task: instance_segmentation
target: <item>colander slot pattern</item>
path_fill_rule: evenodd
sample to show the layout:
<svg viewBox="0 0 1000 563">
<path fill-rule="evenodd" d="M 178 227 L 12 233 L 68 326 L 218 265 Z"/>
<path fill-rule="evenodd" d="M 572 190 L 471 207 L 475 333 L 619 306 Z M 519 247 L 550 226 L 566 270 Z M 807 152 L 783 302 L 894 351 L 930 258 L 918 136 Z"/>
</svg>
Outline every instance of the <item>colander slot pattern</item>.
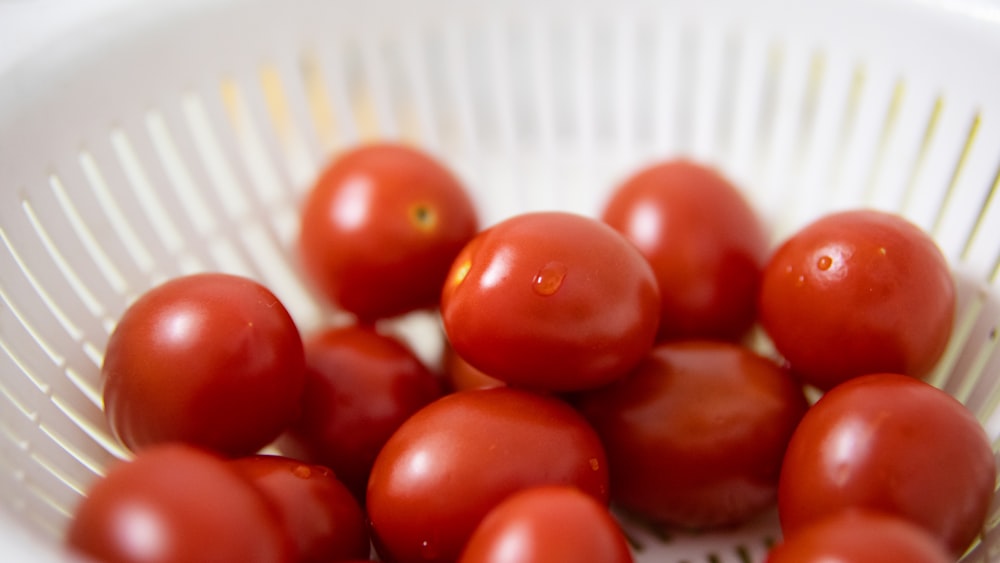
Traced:
<svg viewBox="0 0 1000 563">
<path fill-rule="evenodd" d="M 284 156 L 287 161 L 292 186 L 296 188 L 311 182 L 317 166 L 319 150 L 315 141 L 315 134 L 307 114 L 307 107 L 304 86 L 299 69 L 288 59 L 280 59 L 281 62 L 268 63 L 261 66 L 259 70 L 259 79 L 270 118 Z"/>
<path fill-rule="evenodd" d="M 935 111 L 929 123 L 925 144 L 912 185 L 905 201 L 902 210 L 912 221 L 927 231 L 932 230 L 946 198 L 947 193 L 969 136 L 969 127 L 974 121 L 974 108 L 962 103 L 958 99 L 942 97 L 940 103 L 935 105 Z"/>
<path fill-rule="evenodd" d="M 109 166 L 107 173 L 117 173 L 121 171 L 122 176 L 116 177 L 116 186 L 128 185 L 130 189 L 117 189 L 117 203 L 127 209 L 133 221 L 145 227 L 134 229 L 142 233 L 142 239 L 150 254 L 161 259 L 157 264 L 157 269 L 172 268 L 169 258 L 179 253 L 183 246 L 183 238 L 171 215 L 162 211 L 166 207 L 161 200 L 161 190 L 157 190 L 153 185 L 125 132 L 119 128 L 115 128 L 108 134 L 113 156 L 119 167 Z M 123 237 L 129 230 L 124 230 Z"/>
<path fill-rule="evenodd" d="M 966 262 L 985 265 L 988 279 L 996 280 L 1000 271 L 1000 249 L 996 248 L 996 241 L 1000 240 L 1000 205 L 997 195 L 1000 190 L 1000 166 L 998 166 L 981 205 L 972 230 L 962 249 L 961 259 Z"/>
<path fill-rule="evenodd" d="M 968 132 L 963 151 L 956 165 L 943 202 L 941 211 L 934 226 L 934 236 L 946 254 L 955 259 L 961 258 L 977 233 L 981 218 L 990 199 L 989 195 L 996 182 L 996 167 L 1000 159 L 1000 126 L 994 121 L 987 121 L 984 116 L 977 112 L 968 128 Z M 973 263 L 969 266 L 979 269 L 977 273 L 982 277 L 990 274 L 988 261 L 981 264 Z"/>
</svg>

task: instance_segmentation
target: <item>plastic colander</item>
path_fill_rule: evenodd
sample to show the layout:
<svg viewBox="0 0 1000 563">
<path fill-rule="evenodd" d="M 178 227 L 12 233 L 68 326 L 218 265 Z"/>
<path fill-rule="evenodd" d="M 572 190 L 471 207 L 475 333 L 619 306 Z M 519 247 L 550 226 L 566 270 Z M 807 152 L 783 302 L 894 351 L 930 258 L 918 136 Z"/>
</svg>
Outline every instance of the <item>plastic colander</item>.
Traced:
<svg viewBox="0 0 1000 563">
<path fill-rule="evenodd" d="M 183 273 L 220 269 L 263 281 L 282 299 L 305 332 L 337 316 L 303 284 L 293 250 L 298 204 L 320 166 L 339 150 L 368 139 L 387 138 L 414 142 L 448 163 L 466 182 L 487 225 L 517 212 L 555 208 L 596 215 L 614 185 L 652 159 L 684 155 L 717 166 L 742 188 L 774 229 L 775 241 L 823 212 L 863 205 L 901 213 L 931 233 L 954 266 L 960 289 L 954 337 L 931 381 L 969 405 L 995 442 L 1000 434 L 1000 275 L 1000 3 L 957 0 L 745 0 L 573 2 L 567 1 L 190 1 L 132 4 L 67 34 L 0 76 L 0 561 L 64 560 L 61 537 L 84 491 L 123 450 L 111 438 L 101 410 L 99 368 L 109 333 L 128 304 L 148 287 Z M 641 562 L 759 562 L 780 532 L 771 512 L 737 531 L 661 537 L 629 524 Z M 429 360 L 435 354 L 434 319 L 414 317 L 397 325 Z M 1000 540 L 996 512 L 966 561 L 988 561 Z"/>
</svg>

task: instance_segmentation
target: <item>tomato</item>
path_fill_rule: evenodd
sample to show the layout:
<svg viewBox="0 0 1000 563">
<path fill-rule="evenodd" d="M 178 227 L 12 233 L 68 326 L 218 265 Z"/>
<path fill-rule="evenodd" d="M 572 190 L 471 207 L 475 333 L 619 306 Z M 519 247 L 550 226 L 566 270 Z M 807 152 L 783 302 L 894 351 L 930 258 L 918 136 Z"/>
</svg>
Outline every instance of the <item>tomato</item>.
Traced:
<svg viewBox="0 0 1000 563">
<path fill-rule="evenodd" d="M 455 262 L 442 292 L 441 312 L 447 336 L 456 352 L 476 368 L 512 385 L 552 391 L 568 391 L 601 386 L 625 375 L 648 352 L 655 338 L 659 315 L 659 292 L 652 269 L 636 248 L 614 229 L 594 219 L 564 212 L 537 212 L 512 217 L 481 233 L 466 246 Z"/>
<path fill-rule="evenodd" d="M 301 417 L 291 425 L 286 440 L 307 459 L 331 468 L 338 477 L 359 499 L 363 500 L 370 470 L 377 454 L 391 434 L 412 414 L 442 394 L 437 379 L 401 341 L 368 327 L 348 326 L 323 330 L 305 341 L 307 367 L 306 386 Z"/>
<path fill-rule="evenodd" d="M 253 453 L 276 438 L 298 413 L 304 382 L 304 353 L 301 338 L 293 319 L 272 292 L 253 280 L 227 274 L 205 273 L 176 278 L 147 291 L 124 312 L 108 342 L 102 367 L 104 408 L 112 430 L 125 445 L 134 450 L 165 441 L 183 441 L 235 457 Z"/>
<path fill-rule="evenodd" d="M 760 320 L 776 347 L 805 381 L 825 390 L 854 376 L 878 372 L 896 372 L 921 378 L 930 372 L 944 351 L 950 337 L 955 311 L 955 286 L 947 262 L 929 235 L 899 216 L 872 210 L 852 210 L 824 216 L 791 236 L 774 254 L 764 270 L 759 306 Z"/>
<path fill-rule="evenodd" d="M 78 507 L 68 530 L 67 544 L 77 552 L 107 563 L 146 562 L 234 561 L 269 563 L 292 560 L 291 545 L 279 524 L 273 508 L 253 486 L 221 458 L 197 448 L 181 444 L 168 444 L 148 448 L 137 454 L 134 460 L 112 466 L 105 477 L 96 482 Z"/>
<path fill-rule="evenodd" d="M 829 390 L 802 419 L 789 444 L 780 479 L 778 502 L 782 530 L 790 536 L 811 523 L 842 508 L 864 507 L 904 517 L 928 529 L 956 555 L 961 554 L 981 530 L 991 502 L 997 469 L 988 437 L 974 416 L 952 396 L 922 381 L 900 374 L 874 374 L 853 379 Z"/>
<path fill-rule="evenodd" d="M 354 558 L 365 558 L 371 553 L 366 519 L 356 500 L 330 469 L 319 465 L 306 464 L 290 458 L 272 455 L 254 455 L 229 462 L 256 486 L 276 508 L 285 533 L 291 538 L 295 546 L 297 563 L 323 563 Z"/>
<path fill-rule="evenodd" d="M 376 143 L 355 148 L 340 155 L 322 172 L 303 204 L 299 247 L 306 277 L 331 302 L 356 315 L 363 322 L 399 315 L 415 309 L 436 307 L 444 279 L 454 257 L 479 229 L 474 205 L 459 180 L 439 162 L 417 149 L 390 143 Z"/>
<path fill-rule="evenodd" d="M 576 563 L 590 561 L 605 563 L 631 563 L 633 558 L 621 529 L 605 505 L 575 488 L 563 486 L 545 486 L 529 489 L 513 494 L 499 504 L 486 515 L 469 540 L 459 560 L 460 563 Z"/>
<path fill-rule="evenodd" d="M 367 505 L 375 547 L 383 559 L 399 563 L 455 560 L 478 523 L 491 509 L 510 494 L 532 486 L 552 484 L 574 486 L 601 502 L 607 503 L 608 468 L 604 451 L 597 435 L 571 407 L 557 399 L 507 387 L 468 391 L 447 395 L 414 414 L 390 438 L 376 460 L 369 483 Z"/>
<path fill-rule="evenodd" d="M 614 190 L 602 214 L 602 220 L 621 232 L 635 244 L 652 265 L 660 289 L 661 301 L 659 339 L 702 338 L 736 340 L 745 334 L 756 319 L 756 303 L 762 270 L 769 251 L 768 235 L 761 220 L 736 187 L 714 169 L 688 160 L 672 160 L 657 163 L 638 172 Z"/>
<path fill-rule="evenodd" d="M 903 519 L 868 510 L 844 510 L 811 524 L 772 549 L 768 556 L 767 563 L 825 563 L 833 561 L 856 563 L 883 563 L 887 561 L 914 563 L 953 563 L 954 559 L 935 538 L 922 528 Z"/>
<path fill-rule="evenodd" d="M 445 345 L 442 362 L 445 380 L 450 391 L 457 391 L 492 388 L 507 385 L 502 381 L 492 377 L 473 366 L 455 352 L 451 345 Z"/>
<path fill-rule="evenodd" d="M 611 386 L 586 393 L 576 398 L 576 405 L 603 439 L 611 466 L 611 498 L 622 507 L 655 522 L 685 528 L 729 527 L 746 521 L 774 503 L 784 451 L 796 425 L 808 407 L 802 388 L 781 366 L 736 344 L 710 341 L 679 341 L 659 344 L 632 374 Z"/>
</svg>

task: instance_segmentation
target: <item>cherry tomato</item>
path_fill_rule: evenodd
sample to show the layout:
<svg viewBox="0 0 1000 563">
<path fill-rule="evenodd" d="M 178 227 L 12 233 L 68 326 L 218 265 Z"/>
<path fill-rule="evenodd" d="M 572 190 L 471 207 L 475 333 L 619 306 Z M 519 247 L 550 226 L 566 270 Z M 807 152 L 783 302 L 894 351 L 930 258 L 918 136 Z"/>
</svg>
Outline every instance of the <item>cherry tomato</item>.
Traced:
<svg viewBox="0 0 1000 563">
<path fill-rule="evenodd" d="M 68 545 L 76 551 L 106 563 L 152 562 L 229 561 L 270 563 L 292 560 L 292 546 L 279 523 L 274 509 L 252 485 L 222 459 L 211 453 L 184 444 L 167 444 L 148 448 L 139 453 L 134 460 L 114 465 L 104 477 L 93 485 L 77 509 L 68 532 Z"/>
<path fill-rule="evenodd" d="M 922 528 L 904 519 L 869 510 L 845 510 L 833 514 L 804 528 L 772 549 L 767 558 L 766 563 L 825 563 L 834 561 L 856 563 L 883 563 L 888 561 L 912 563 L 953 563 L 954 559 L 935 538 Z"/>
<path fill-rule="evenodd" d="M 896 215 L 870 210 L 852 210 L 824 216 L 791 236 L 774 254 L 765 268 L 759 304 L 760 320 L 778 350 L 805 381 L 825 390 L 851 377 L 876 372 L 892 372 L 921 377 L 929 373 L 943 353 L 950 337 L 955 310 L 955 288 L 948 264 L 933 240 L 916 226 Z"/>
<path fill-rule="evenodd" d="M 304 382 L 304 355 L 302 342 L 294 321 L 273 293 L 255 281 L 227 274 L 207 273 L 176 278 L 146 292 L 124 312 L 109 340 L 102 367 L 104 408 L 112 429 L 125 445 L 134 450 L 165 441 L 183 441 L 235 457 L 253 453 L 276 438 L 298 413 Z"/>
<path fill-rule="evenodd" d="M 897 374 L 875 374 L 856 378 L 831 389 L 805 415 L 790 442 L 782 470 L 778 494 L 779 514 L 783 531 L 790 536 L 819 519 L 843 508 L 863 507 L 903 517 L 923 526 L 937 537 L 957 556 L 963 552 L 981 530 L 991 502 L 996 475 L 993 453 L 985 431 L 967 409 L 950 395 L 920 380 Z"/>
<path fill-rule="evenodd" d="M 801 386 L 781 366 L 736 344 L 707 341 L 680 341 L 659 344 L 636 370 L 622 381 L 577 397 L 576 405 L 603 439 L 611 466 L 611 492 L 613 501 L 651 521 L 686 528 L 703 528 L 735 525 L 746 521 L 774 503 L 783 455 L 794 428 L 808 407 Z"/>
<path fill-rule="evenodd" d="M 372 465 L 380 449 L 400 424 L 420 408 L 437 398 L 441 393 L 437 379 L 403 343 L 370 327 L 347 326 L 328 329 L 314 335 L 305 341 L 307 368 L 306 387 L 301 416 L 290 428 L 287 437 L 293 448 L 301 450 L 305 458 L 330 468 L 358 499 L 363 499 Z"/>
<path fill-rule="evenodd" d="M 272 455 L 257 455 L 234 460 L 229 462 L 256 486 L 276 508 L 285 533 L 291 538 L 295 547 L 297 563 L 324 563 L 354 558 L 365 558 L 371 553 L 366 519 L 356 500 L 330 469 L 319 465 L 306 464 L 293 459 Z"/>
<path fill-rule="evenodd" d="M 445 396 L 411 416 L 388 441 L 376 460 L 369 483 L 367 505 L 375 547 L 382 558 L 396 563 L 454 561 L 483 516 L 509 494 L 533 486 L 550 484 L 575 486 L 601 503 L 607 503 L 608 465 L 599 438 L 578 413 L 560 400 L 506 387 L 459 392 Z"/>
<path fill-rule="evenodd" d="M 492 227 L 470 242 L 455 261 L 443 291 L 441 307 L 446 335 L 457 353 L 476 368 L 510 384 L 543 390 L 564 391 L 597 387 L 624 376 L 650 350 L 656 334 L 659 315 L 659 291 L 651 267 L 634 246 L 612 228 L 596 220 L 564 212 L 539 212 L 515 216 Z"/>
<path fill-rule="evenodd" d="M 543 486 L 514 493 L 489 512 L 474 532 L 459 559 L 459 563 L 577 563 L 589 561 L 604 563 L 631 563 L 633 559 L 622 530 L 605 505 L 575 488 L 563 486 Z"/>
<path fill-rule="evenodd" d="M 456 353 L 450 345 L 445 345 L 442 362 L 445 381 L 450 392 L 457 391 L 493 388 L 507 385 L 506 383 L 490 376 L 473 366 Z"/>
<path fill-rule="evenodd" d="M 300 252 L 308 279 L 332 302 L 366 322 L 437 305 L 442 284 L 454 257 L 477 232 L 478 224 L 473 204 L 459 180 L 439 162 L 417 149 L 389 143 L 378 143 L 355 148 L 339 156 L 323 171 L 304 203 L 301 219 Z"/>
<path fill-rule="evenodd" d="M 603 212 L 602 219 L 632 241 L 652 265 L 660 288 L 661 300 L 659 339 L 702 338 L 736 340 L 745 334 L 756 319 L 756 302 L 761 274 L 769 249 L 768 235 L 760 219 L 738 190 L 716 170 L 684 159 L 656 163 L 631 177 L 614 191 Z"/>
</svg>

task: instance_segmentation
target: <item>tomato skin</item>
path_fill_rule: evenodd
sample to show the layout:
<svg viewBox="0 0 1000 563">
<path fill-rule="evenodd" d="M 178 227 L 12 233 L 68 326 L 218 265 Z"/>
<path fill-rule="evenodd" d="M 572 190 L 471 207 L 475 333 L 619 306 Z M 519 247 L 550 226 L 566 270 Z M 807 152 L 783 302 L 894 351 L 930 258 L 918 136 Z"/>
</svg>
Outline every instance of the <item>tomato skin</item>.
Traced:
<svg viewBox="0 0 1000 563">
<path fill-rule="evenodd" d="M 372 465 L 379 451 L 392 434 L 410 415 L 440 396 L 441 390 L 435 375 L 398 339 L 378 332 L 371 327 L 346 326 L 326 329 L 307 338 L 305 343 L 307 364 L 306 385 L 301 416 L 292 425 L 285 437 L 294 449 L 303 453 L 305 458 L 330 468 L 358 499 L 363 499 Z"/>
<path fill-rule="evenodd" d="M 135 450 L 166 441 L 182 441 L 235 457 L 252 454 L 275 439 L 298 414 L 304 383 L 304 355 L 302 343 L 296 324 L 274 294 L 256 281 L 228 274 L 207 273 L 175 278 L 146 292 L 124 312 L 108 342 L 102 367 L 104 409 L 112 429 L 124 445 Z"/>
<path fill-rule="evenodd" d="M 612 501 L 655 522 L 688 529 L 698 529 L 736 525 L 746 521 L 774 503 L 784 451 L 795 428 L 808 406 L 801 387 L 783 367 L 736 344 L 711 341 L 679 341 L 660 343 L 631 375 L 613 385 L 577 396 L 575 404 L 603 439 L 611 466 Z"/>
<path fill-rule="evenodd" d="M 515 216 L 493 226 L 472 240 L 456 259 L 442 293 L 441 312 L 447 336 L 456 352 L 478 369 L 511 385 L 549 391 L 567 391 L 598 387 L 623 376 L 640 361 L 653 344 L 658 324 L 659 292 L 652 269 L 635 247 L 616 231 L 594 219 L 563 212 L 537 212 Z"/>
<path fill-rule="evenodd" d="M 955 313 L 955 286 L 946 260 L 930 236 L 898 215 L 870 210 L 853 210 L 827 215 L 799 230 L 779 247 L 765 268 L 759 302 L 760 320 L 778 350 L 805 381 L 825 390 L 851 377 L 878 372 L 895 372 L 922 378 L 932 370 L 948 344 Z"/>
<path fill-rule="evenodd" d="M 95 483 L 77 509 L 67 535 L 68 545 L 78 552 L 108 563 L 157 563 L 201 561 L 236 561 L 268 563 L 293 561 L 292 547 L 279 524 L 274 510 L 252 485 L 222 459 L 211 453 L 184 444 L 165 444 L 148 448 L 137 454 L 134 460 L 112 466 L 105 477 Z"/>
<path fill-rule="evenodd" d="M 403 145 L 383 142 L 360 146 L 340 155 L 323 171 L 303 204 L 299 248 L 307 278 L 332 303 L 355 315 L 364 323 L 438 305 L 442 283 L 454 257 L 478 230 L 478 221 L 473 204 L 459 180 L 440 163 L 420 150 Z"/>
<path fill-rule="evenodd" d="M 631 176 L 613 192 L 602 213 L 602 220 L 622 233 L 637 246 L 653 267 L 660 288 L 661 304 L 658 340 L 699 338 L 737 340 L 744 335 L 756 319 L 756 303 L 762 271 L 769 252 L 768 234 L 761 220 L 736 187 L 717 171 L 695 162 L 681 159 L 656 163 Z"/>
<path fill-rule="evenodd" d="M 390 438 L 376 460 L 369 483 L 367 505 L 374 544 L 382 558 L 399 563 L 430 561 L 455 561 L 469 537 L 486 513 L 511 493 L 533 486 L 550 484 L 575 486 L 602 503 L 607 503 L 608 467 L 602 444 L 592 429 L 571 407 L 557 399 L 506 387 L 459 392 L 447 395 L 416 413 Z"/>
<path fill-rule="evenodd" d="M 981 530 L 992 499 L 996 468 L 988 437 L 976 418 L 956 399 L 923 381 L 899 374 L 874 374 L 852 379 L 828 391 L 803 418 L 788 447 L 779 485 L 779 515 L 784 533 L 789 537 L 818 519 L 847 507 L 867 508 L 906 518 L 932 532 L 956 556 L 962 553 Z"/>
<path fill-rule="evenodd" d="M 513 493 L 486 515 L 471 537 L 459 559 L 459 563 L 578 563 L 590 561 L 604 563 L 631 563 L 633 559 L 622 530 L 605 505 L 575 488 L 562 486 L 544 486 Z"/>
<path fill-rule="evenodd" d="M 887 561 L 895 561 L 911 563 L 953 563 L 954 559 L 935 538 L 922 528 L 903 519 L 868 510 L 845 510 L 831 515 L 801 530 L 772 549 L 765 563 L 822 563 L 830 561 L 844 561 L 852 563 L 883 563 Z"/>
<path fill-rule="evenodd" d="M 285 533 L 291 538 L 296 549 L 295 562 L 300 563 L 323 563 L 354 558 L 365 558 L 371 553 L 366 519 L 356 500 L 330 469 L 319 465 L 308 464 L 286 457 L 271 455 L 256 455 L 230 461 L 233 467 L 252 482 L 276 508 Z"/>
</svg>

